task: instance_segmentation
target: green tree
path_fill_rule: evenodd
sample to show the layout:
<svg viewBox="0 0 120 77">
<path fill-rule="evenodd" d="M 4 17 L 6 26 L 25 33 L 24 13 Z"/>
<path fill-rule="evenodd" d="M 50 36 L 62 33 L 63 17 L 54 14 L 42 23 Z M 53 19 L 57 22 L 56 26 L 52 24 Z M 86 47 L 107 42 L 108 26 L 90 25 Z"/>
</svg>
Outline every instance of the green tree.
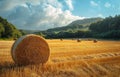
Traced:
<svg viewBox="0 0 120 77">
<path fill-rule="evenodd" d="M 0 38 L 1 38 L 5 30 L 2 23 L 0 23 Z"/>
<path fill-rule="evenodd" d="M 10 23 L 5 19 L 4 20 L 1 16 L 0 18 L 0 38 L 17 38 L 21 36 L 22 35 L 20 31 L 16 29 L 14 25 Z"/>
<path fill-rule="evenodd" d="M 120 32 L 120 15 L 116 15 L 115 17 L 111 17 L 111 16 L 106 18 L 102 21 L 100 21 L 96 23 L 91 24 L 89 28 L 95 37 L 109 38 L 120 38 L 119 32 L 120 34 L 119 30 Z"/>
</svg>

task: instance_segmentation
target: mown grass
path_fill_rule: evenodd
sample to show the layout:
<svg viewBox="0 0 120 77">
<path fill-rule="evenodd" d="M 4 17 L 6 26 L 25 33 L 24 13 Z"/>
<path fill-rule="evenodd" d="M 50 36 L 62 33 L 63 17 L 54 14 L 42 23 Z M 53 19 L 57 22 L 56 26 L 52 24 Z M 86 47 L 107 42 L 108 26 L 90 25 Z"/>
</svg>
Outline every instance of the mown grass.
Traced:
<svg viewBox="0 0 120 77">
<path fill-rule="evenodd" d="M 46 64 L 42 65 L 42 64 L 35 65 L 19 66 L 14 63 L 12 59 L 10 49 L 11 51 L 11 47 L 14 42 L 15 41 L 0 41 L 0 77 L 119 77 L 120 75 L 120 41 L 98 41 L 97 43 L 93 43 L 93 41 L 85 41 L 77 42 L 77 40 L 65 40 L 61 41 L 57 39 L 53 39 L 55 40 L 47 40 L 48 43 L 50 47 L 51 52 L 49 60 Z"/>
</svg>

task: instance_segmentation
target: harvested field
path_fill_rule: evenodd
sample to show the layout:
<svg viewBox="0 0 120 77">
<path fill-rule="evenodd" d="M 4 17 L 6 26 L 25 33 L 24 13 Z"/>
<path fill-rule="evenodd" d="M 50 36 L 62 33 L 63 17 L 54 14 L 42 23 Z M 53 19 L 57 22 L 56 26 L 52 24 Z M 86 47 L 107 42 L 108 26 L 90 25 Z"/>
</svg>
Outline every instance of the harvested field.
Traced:
<svg viewBox="0 0 120 77">
<path fill-rule="evenodd" d="M 10 50 L 12 45 L 15 42 L 13 41 L 0 41 L 0 77 L 120 77 L 120 41 L 99 41 L 96 43 L 95 43 L 92 41 L 84 41 L 78 42 L 75 40 L 67 40 L 63 39 L 63 41 L 55 39 L 51 40 L 47 40 L 48 43 L 50 47 L 50 56 L 49 60 L 46 64 L 42 65 L 43 64 L 36 65 L 18 66 L 13 62 Z"/>
</svg>

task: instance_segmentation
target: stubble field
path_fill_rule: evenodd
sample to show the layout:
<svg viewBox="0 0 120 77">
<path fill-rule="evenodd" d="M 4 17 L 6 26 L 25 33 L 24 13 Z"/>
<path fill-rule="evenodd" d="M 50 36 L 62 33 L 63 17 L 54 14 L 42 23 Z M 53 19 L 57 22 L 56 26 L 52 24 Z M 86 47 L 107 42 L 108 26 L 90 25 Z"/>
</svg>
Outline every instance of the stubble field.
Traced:
<svg viewBox="0 0 120 77">
<path fill-rule="evenodd" d="M 120 41 L 98 41 L 97 43 L 93 43 L 93 41 L 84 40 L 80 42 L 78 42 L 75 40 L 64 40 L 62 41 L 58 39 L 54 39 L 52 40 L 47 40 L 48 43 L 50 48 L 50 55 L 49 60 L 46 64 L 42 65 L 42 64 L 37 65 L 19 66 L 14 63 L 12 59 L 10 49 L 11 51 L 11 47 L 14 42 L 15 41 L 0 41 L 0 77 L 120 77 Z"/>
</svg>

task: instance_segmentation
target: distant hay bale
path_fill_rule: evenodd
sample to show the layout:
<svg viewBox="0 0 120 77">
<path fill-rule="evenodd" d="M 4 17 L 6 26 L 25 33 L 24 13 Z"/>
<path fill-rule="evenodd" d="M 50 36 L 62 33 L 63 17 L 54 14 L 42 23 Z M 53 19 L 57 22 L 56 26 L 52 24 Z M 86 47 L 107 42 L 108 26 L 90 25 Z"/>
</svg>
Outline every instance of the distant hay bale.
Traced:
<svg viewBox="0 0 120 77">
<path fill-rule="evenodd" d="M 62 41 L 63 41 L 63 39 L 59 39 Z"/>
<path fill-rule="evenodd" d="M 17 38 L 12 39 L 15 40 L 17 40 Z"/>
<path fill-rule="evenodd" d="M 77 39 L 77 42 L 81 42 L 81 39 Z"/>
<path fill-rule="evenodd" d="M 41 37 L 37 35 L 31 34 L 27 35 L 21 37 L 17 40 L 15 42 L 12 47 L 11 52 L 12 57 L 15 62 L 16 63 L 20 65 L 36 64 L 42 63 L 42 64 L 47 62 L 50 54 L 50 50 L 48 45 L 46 41 Z"/>
<path fill-rule="evenodd" d="M 95 39 L 92 41 L 95 43 L 99 42 Z"/>
</svg>

